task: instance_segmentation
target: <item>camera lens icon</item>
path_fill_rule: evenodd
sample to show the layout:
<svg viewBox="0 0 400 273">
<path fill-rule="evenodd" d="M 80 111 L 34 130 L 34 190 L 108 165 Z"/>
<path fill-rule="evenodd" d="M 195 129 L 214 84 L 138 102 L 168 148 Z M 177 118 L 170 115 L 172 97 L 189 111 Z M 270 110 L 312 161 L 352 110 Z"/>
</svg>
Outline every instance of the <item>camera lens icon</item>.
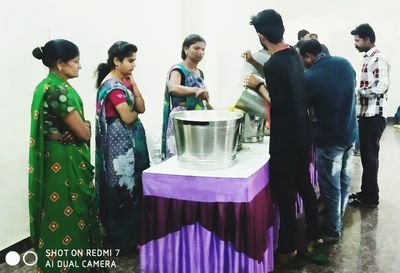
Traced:
<svg viewBox="0 0 400 273">
<path fill-rule="evenodd" d="M 32 266 L 36 264 L 38 259 L 38 258 L 37 254 L 33 251 L 28 251 L 23 254 L 23 260 L 24 264 L 28 266 Z"/>
</svg>

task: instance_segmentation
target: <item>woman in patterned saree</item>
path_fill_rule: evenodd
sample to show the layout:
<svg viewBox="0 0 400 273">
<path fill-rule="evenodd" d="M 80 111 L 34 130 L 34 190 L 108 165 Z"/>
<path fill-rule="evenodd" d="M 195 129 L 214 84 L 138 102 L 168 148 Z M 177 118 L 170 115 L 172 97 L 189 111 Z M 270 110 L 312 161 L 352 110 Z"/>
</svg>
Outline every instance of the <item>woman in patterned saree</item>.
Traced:
<svg viewBox="0 0 400 273">
<path fill-rule="evenodd" d="M 89 122 L 85 121 L 82 101 L 77 93 L 67 80 L 77 77 L 80 68 L 78 47 L 70 41 L 60 39 L 48 41 L 45 46 L 35 48 L 32 53 L 35 58 L 40 59 L 45 66 L 49 68 L 49 74 L 37 85 L 33 97 L 31 112 L 31 123 L 29 165 L 29 194 L 30 226 L 31 238 L 38 257 L 38 272 L 90 272 L 82 266 L 82 262 L 88 258 L 84 256 L 74 257 L 70 255 L 72 250 L 85 249 L 96 249 L 100 247 L 99 223 L 96 219 L 94 203 L 93 167 L 90 162 L 89 142 L 91 135 Z M 66 254 L 58 257 L 51 252 L 58 249 L 67 249 Z M 101 270 L 93 268 L 93 272 L 100 272 Z"/>
<path fill-rule="evenodd" d="M 98 86 L 96 109 L 96 183 L 99 187 L 100 199 L 100 217 L 106 229 L 107 242 L 111 248 L 120 249 L 121 253 L 130 253 L 136 250 L 139 240 L 139 209 L 142 193 L 142 171 L 149 167 L 149 159 L 144 128 L 138 116 L 145 111 L 144 101 L 132 75 L 135 66 L 137 47 L 124 41 L 118 41 L 112 45 L 108 52 L 107 62 L 99 65 L 97 71 L 97 88 Z"/>
<path fill-rule="evenodd" d="M 175 138 L 172 123 L 171 115 L 176 112 L 186 110 L 196 110 L 213 109 L 209 103 L 209 96 L 203 80 L 204 78 L 203 72 L 196 67 L 204 56 L 206 44 L 204 39 L 200 36 L 196 34 L 191 34 L 185 38 L 182 46 L 181 57 L 183 61 L 175 65 L 169 70 L 165 89 L 163 114 L 162 137 L 162 145 L 161 147 L 162 161 L 176 154 L 176 149 Z"/>
</svg>

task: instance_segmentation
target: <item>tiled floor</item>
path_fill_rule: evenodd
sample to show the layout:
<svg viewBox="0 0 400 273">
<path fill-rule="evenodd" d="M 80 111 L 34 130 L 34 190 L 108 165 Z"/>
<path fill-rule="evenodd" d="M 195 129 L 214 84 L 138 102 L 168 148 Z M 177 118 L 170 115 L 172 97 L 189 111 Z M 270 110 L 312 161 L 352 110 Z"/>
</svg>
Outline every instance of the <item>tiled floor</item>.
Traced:
<svg viewBox="0 0 400 273">
<path fill-rule="evenodd" d="M 326 273 L 330 272 L 341 273 L 396 273 L 400 272 L 400 166 L 400 129 L 393 128 L 393 124 L 388 124 L 381 141 L 379 181 L 380 189 L 380 204 L 378 209 L 363 209 L 348 207 L 345 216 L 342 242 L 328 248 L 330 259 L 330 264 L 323 266 L 317 266 L 309 264 L 301 270 L 292 270 L 288 272 Z M 130 257 L 120 257 L 116 259 L 117 268 L 112 270 L 111 273 L 137 273 L 137 254 Z M 354 157 L 352 187 L 354 191 L 358 190 L 360 185 L 361 166 L 360 157 Z M 3 263 L 0 267 L 0 273 L 34 273 L 33 267 L 11 267 Z M 189 272 L 175 272 L 179 273 L 191 273 Z"/>
</svg>

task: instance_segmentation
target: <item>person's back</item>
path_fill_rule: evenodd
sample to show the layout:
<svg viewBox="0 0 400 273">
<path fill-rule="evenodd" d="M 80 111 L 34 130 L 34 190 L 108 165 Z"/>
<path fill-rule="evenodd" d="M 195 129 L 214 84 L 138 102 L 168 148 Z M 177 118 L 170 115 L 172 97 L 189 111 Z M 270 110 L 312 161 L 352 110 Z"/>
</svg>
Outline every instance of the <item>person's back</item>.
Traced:
<svg viewBox="0 0 400 273">
<path fill-rule="evenodd" d="M 271 54 L 270 59 L 265 63 L 264 68 L 266 87 L 262 82 L 252 86 L 266 101 L 271 100 L 271 127 L 269 173 L 270 177 L 271 193 L 278 205 L 280 221 L 278 246 L 276 253 L 276 265 L 287 268 L 301 268 L 305 263 L 299 258 L 296 243 L 297 229 L 295 202 L 298 192 L 303 200 L 306 217 L 307 241 L 307 249 L 305 253 L 310 259 L 324 264 L 328 259 L 324 254 L 314 251 L 317 244 L 321 242 L 316 195 L 310 180 L 309 165 L 309 151 L 308 120 L 306 111 L 304 70 L 297 51 L 283 41 L 284 27 L 281 15 L 272 9 L 262 11 L 252 18 L 250 23 L 254 26 L 261 43 Z"/>
<path fill-rule="evenodd" d="M 290 47 L 274 53 L 264 67 L 264 73 L 269 76 L 265 78 L 271 99 L 271 126 L 270 149 L 270 153 L 291 149 L 302 150 L 310 143 L 308 132 L 308 122 L 305 105 L 305 88 L 304 69 L 302 64 L 295 49 Z"/>
<path fill-rule="evenodd" d="M 341 236 L 342 222 L 349 194 L 351 177 L 350 173 L 351 159 L 351 154 L 356 133 L 355 106 L 355 73 L 349 62 L 343 58 L 328 56 L 323 53 L 321 45 L 317 40 L 310 39 L 300 49 L 300 53 L 303 57 L 304 64 L 308 69 L 306 73 L 306 89 L 309 105 L 313 110 L 316 117 L 314 124 L 314 143 L 316 147 L 316 165 L 318 173 L 318 181 L 321 194 L 320 198 L 325 207 L 326 219 L 324 225 L 324 240 L 335 242 L 339 241 Z"/>
<path fill-rule="evenodd" d="M 313 107 L 317 120 L 314 125 L 314 140 L 317 146 L 322 147 L 340 145 L 346 145 L 354 142 L 356 135 L 355 94 L 354 95 L 355 81 L 355 73 L 350 63 L 344 58 L 323 55 L 320 59 L 315 62 L 306 72 L 307 97 L 309 97 L 309 102 Z"/>
</svg>

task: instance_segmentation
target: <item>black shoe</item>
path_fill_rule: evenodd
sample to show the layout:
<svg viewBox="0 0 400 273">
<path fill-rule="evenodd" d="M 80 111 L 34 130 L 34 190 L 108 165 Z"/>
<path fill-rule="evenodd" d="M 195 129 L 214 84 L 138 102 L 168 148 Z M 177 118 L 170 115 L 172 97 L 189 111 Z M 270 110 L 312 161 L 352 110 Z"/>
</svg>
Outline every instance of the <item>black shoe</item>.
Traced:
<svg viewBox="0 0 400 273">
<path fill-rule="evenodd" d="M 311 241 L 307 244 L 305 251 L 302 254 L 304 258 L 318 265 L 324 265 L 328 263 L 329 262 L 328 257 L 324 250 L 324 242 L 322 238 L 319 238 L 319 239 Z"/>
<path fill-rule="evenodd" d="M 368 203 L 363 201 L 358 198 L 356 198 L 352 200 L 347 203 L 351 206 L 355 207 L 372 208 L 377 208 L 379 203 Z"/>
<path fill-rule="evenodd" d="M 305 265 L 305 260 L 297 254 L 297 255 L 292 258 L 286 262 L 280 262 L 276 261 L 275 264 L 275 268 L 278 269 L 300 269 L 304 267 Z"/>
<path fill-rule="evenodd" d="M 341 242 L 341 237 L 340 235 L 335 237 L 327 235 L 323 235 L 322 237 L 324 245 L 325 244 L 336 244 Z"/>
<path fill-rule="evenodd" d="M 361 196 L 362 192 L 361 191 L 359 192 L 355 192 L 350 194 L 348 198 L 350 199 L 348 200 L 359 198 Z"/>
<path fill-rule="evenodd" d="M 311 252 L 305 251 L 303 254 L 304 258 L 318 265 L 324 265 L 328 263 L 329 261 L 327 254 L 320 250 L 318 250 L 316 249 Z"/>
</svg>

